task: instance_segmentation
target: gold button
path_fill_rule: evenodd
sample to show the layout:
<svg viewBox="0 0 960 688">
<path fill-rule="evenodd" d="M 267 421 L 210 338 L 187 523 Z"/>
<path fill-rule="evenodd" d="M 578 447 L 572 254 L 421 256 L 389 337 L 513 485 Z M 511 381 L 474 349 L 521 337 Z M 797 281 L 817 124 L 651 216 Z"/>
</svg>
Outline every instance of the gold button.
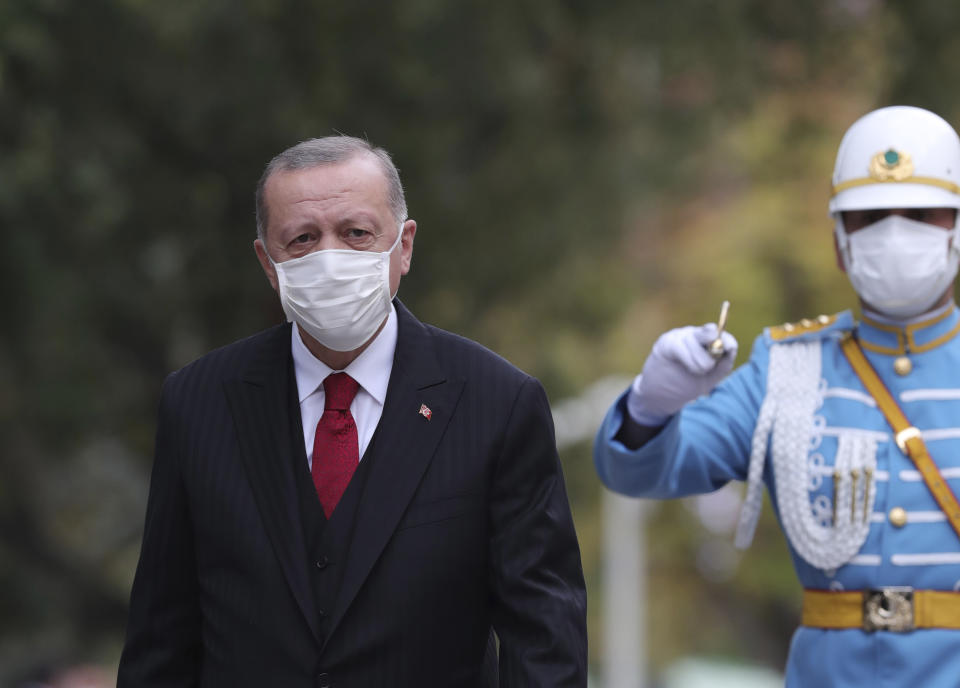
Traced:
<svg viewBox="0 0 960 688">
<path fill-rule="evenodd" d="M 905 356 L 901 356 L 895 359 L 893 366 L 895 373 L 901 376 L 906 376 L 911 372 L 913 367 L 910 359 Z"/>
<path fill-rule="evenodd" d="M 791 323 L 786 323 L 782 326 L 785 332 L 792 332 L 795 328 L 795 326 Z"/>
<path fill-rule="evenodd" d="M 810 319 L 805 318 L 800 321 L 801 326 L 805 328 L 809 328 L 813 323 Z"/>
<path fill-rule="evenodd" d="M 890 510 L 888 515 L 890 523 L 897 528 L 903 527 L 907 522 L 907 512 L 901 507 L 895 507 Z"/>
<path fill-rule="evenodd" d="M 830 318 L 826 315 L 822 314 L 818 316 L 817 317 L 816 321 L 822 325 L 825 325 L 829 323 Z"/>
</svg>

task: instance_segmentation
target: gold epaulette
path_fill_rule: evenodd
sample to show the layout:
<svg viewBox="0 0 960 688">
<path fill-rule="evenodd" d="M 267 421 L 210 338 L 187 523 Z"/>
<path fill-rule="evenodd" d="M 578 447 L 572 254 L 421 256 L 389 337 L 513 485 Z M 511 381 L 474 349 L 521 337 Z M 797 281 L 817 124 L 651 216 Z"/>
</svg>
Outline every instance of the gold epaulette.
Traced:
<svg viewBox="0 0 960 688">
<path fill-rule="evenodd" d="M 775 341 L 779 341 L 822 330 L 830 326 L 837 320 L 838 314 L 830 315 L 822 314 L 813 319 L 809 319 L 805 318 L 795 323 L 787 323 L 777 326 L 770 326 L 769 331 L 770 337 Z"/>
</svg>

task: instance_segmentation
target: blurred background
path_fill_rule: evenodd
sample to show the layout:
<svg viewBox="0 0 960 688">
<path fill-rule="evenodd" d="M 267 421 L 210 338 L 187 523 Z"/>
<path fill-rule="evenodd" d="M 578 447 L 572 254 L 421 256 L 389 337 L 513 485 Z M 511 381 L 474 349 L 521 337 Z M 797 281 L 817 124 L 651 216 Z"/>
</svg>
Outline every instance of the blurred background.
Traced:
<svg viewBox="0 0 960 688">
<path fill-rule="evenodd" d="M 619 573 L 627 573 L 621 608 L 638 610 L 624 653 L 636 660 L 635 686 L 700 686 L 705 670 L 716 686 L 725 671 L 775 686 L 799 612 L 799 590 L 769 506 L 749 552 L 731 549 L 738 494 L 735 487 L 708 498 L 658 504 L 610 501 L 594 475 L 590 445 L 600 414 L 639 369 L 656 335 L 669 327 L 715 320 L 722 299 L 732 301 L 729 327 L 740 340 L 742 361 L 763 326 L 850 307 L 854 294 L 835 265 L 826 206 L 834 153 L 846 126 L 873 107 L 900 103 L 924 106 L 960 124 L 960 5 L 932 0 L 460 0 L 327 0 L 1 0 L 0 13 L 0 287 L 4 296 L 0 338 L 0 686 L 100 687 L 114 681 L 144 514 L 158 394 L 164 376 L 208 350 L 278 323 L 283 314 L 254 257 L 253 187 L 264 165 L 276 153 L 301 139 L 338 132 L 362 136 L 392 151 L 418 231 L 414 263 L 399 295 L 421 319 L 480 341 L 542 380 L 550 395 L 589 588 L 592 684 L 616 688 L 604 660 L 615 641 L 606 594 Z"/>
</svg>

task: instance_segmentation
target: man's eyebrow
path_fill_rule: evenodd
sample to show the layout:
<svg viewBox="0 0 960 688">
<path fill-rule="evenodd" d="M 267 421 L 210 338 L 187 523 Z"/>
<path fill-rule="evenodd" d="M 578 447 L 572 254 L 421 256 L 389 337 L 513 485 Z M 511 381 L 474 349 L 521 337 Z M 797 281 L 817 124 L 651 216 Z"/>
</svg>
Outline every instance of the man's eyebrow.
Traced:
<svg viewBox="0 0 960 688">
<path fill-rule="evenodd" d="M 317 228 L 317 223 L 309 219 L 303 219 L 286 225 L 282 225 L 277 228 L 279 232 L 288 233 L 292 233 L 301 231 L 306 229 Z"/>
<path fill-rule="evenodd" d="M 353 224 L 363 224 L 376 226 L 377 222 L 374 215 L 361 211 L 342 217 L 336 224 L 337 227 L 341 227 Z"/>
</svg>

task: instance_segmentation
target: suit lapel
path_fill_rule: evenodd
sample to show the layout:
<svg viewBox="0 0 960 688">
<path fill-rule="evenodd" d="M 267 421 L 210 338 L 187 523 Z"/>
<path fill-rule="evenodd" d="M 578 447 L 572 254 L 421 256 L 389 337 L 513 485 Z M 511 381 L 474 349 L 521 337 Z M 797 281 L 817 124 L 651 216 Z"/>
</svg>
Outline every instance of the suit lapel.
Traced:
<svg viewBox="0 0 960 688">
<path fill-rule="evenodd" d="M 313 612 L 314 605 L 308 579 L 308 566 L 292 468 L 290 431 L 292 420 L 290 416 L 290 326 L 280 326 L 264 344 L 261 354 L 239 378 L 224 382 L 226 396 L 233 415 L 242 457 L 263 523 L 291 590 L 315 638 L 320 639 Z"/>
<path fill-rule="evenodd" d="M 334 631 L 385 547 L 412 498 L 453 414 L 463 388 L 463 380 L 446 380 L 437 361 L 432 339 L 424 327 L 399 301 L 395 301 L 398 315 L 398 341 L 383 411 L 373 440 L 363 460 L 371 462 L 367 483 L 357 512 L 354 531 L 336 604 L 329 619 L 328 636 Z M 422 405 L 430 410 L 421 413 Z"/>
</svg>

